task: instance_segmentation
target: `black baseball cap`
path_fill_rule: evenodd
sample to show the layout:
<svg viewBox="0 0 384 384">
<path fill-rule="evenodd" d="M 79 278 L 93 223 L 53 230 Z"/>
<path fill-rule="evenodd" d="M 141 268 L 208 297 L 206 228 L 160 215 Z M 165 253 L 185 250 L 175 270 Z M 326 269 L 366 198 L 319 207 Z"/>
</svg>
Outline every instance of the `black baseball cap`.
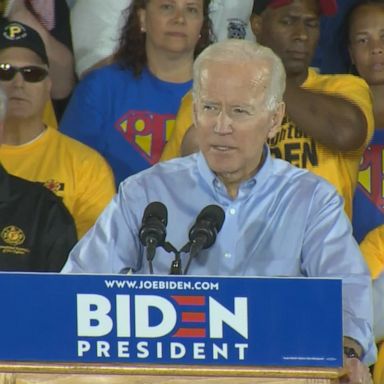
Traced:
<svg viewBox="0 0 384 384">
<path fill-rule="evenodd" d="M 294 0 L 254 0 L 253 13 L 259 14 L 263 12 L 267 7 L 276 8 L 290 4 Z M 336 0 L 319 0 L 320 10 L 323 15 L 328 16 L 334 15 L 337 11 L 337 5 Z"/>
<path fill-rule="evenodd" d="M 16 47 L 25 48 L 29 49 L 36 53 L 42 60 L 45 64 L 49 65 L 49 62 L 47 54 L 44 43 L 37 31 L 26 25 L 22 23 L 14 21 L 9 21 L 3 18 L 0 23 L 0 50 L 8 48 Z"/>
</svg>

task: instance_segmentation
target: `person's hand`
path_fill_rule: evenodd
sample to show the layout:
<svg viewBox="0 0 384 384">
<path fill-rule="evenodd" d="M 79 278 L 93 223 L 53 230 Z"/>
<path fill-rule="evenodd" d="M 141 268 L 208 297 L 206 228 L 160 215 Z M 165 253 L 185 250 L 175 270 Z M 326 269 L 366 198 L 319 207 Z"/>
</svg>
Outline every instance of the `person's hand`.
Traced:
<svg viewBox="0 0 384 384">
<path fill-rule="evenodd" d="M 345 358 L 344 363 L 345 367 L 349 373 L 340 380 L 340 383 L 347 384 L 371 384 L 373 383 L 371 375 L 368 367 L 356 358 Z"/>
</svg>

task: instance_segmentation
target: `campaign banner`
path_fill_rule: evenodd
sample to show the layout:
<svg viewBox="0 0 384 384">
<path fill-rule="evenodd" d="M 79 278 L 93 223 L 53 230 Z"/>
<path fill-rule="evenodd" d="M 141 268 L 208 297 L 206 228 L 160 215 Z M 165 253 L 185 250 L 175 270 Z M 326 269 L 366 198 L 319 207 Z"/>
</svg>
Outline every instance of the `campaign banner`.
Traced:
<svg viewBox="0 0 384 384">
<path fill-rule="evenodd" d="M 169 276 L 33 274 L 23 273 L 0 273 L 0 305 L 2 309 L 0 320 L 0 360 L 26 362 L 125 363 L 165 364 L 232 366 L 342 367 L 342 296 L 341 281 L 336 279 Z"/>
</svg>

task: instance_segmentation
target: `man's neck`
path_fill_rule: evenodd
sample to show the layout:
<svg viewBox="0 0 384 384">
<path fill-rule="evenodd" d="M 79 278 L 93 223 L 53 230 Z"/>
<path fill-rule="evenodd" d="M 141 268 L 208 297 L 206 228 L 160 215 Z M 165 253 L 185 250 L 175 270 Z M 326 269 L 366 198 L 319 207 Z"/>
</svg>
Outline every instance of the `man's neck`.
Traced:
<svg viewBox="0 0 384 384">
<path fill-rule="evenodd" d="M 45 130 L 45 126 L 40 119 L 36 121 L 32 119 L 14 119 L 11 121 L 6 121 L 5 123 L 2 143 L 8 145 L 12 145 L 16 146 L 25 144 L 35 139 Z"/>
</svg>

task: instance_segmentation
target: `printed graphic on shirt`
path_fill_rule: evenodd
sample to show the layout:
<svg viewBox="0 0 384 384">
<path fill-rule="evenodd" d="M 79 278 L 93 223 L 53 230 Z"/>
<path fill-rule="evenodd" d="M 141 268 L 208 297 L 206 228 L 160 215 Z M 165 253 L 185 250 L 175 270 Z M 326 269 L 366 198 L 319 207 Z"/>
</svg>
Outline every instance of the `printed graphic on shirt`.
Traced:
<svg viewBox="0 0 384 384">
<path fill-rule="evenodd" d="M 384 213 L 384 158 L 383 154 L 384 150 L 384 145 L 371 144 L 366 149 L 360 164 L 360 169 L 358 177 L 358 183 L 357 188 L 364 193 L 365 196 L 378 208 L 383 215 Z"/>
<path fill-rule="evenodd" d="M 234 18 L 230 18 L 232 19 L 228 19 L 228 24 L 227 31 L 228 29 L 227 38 L 244 39 L 245 39 L 246 35 L 246 29 L 247 25 L 243 20 Z"/>
<path fill-rule="evenodd" d="M 115 123 L 115 127 L 123 136 L 146 160 L 150 165 L 157 163 L 159 160 L 163 149 L 171 134 L 174 127 L 175 120 L 175 116 L 170 114 L 159 114 L 143 111 L 130 111 Z"/>
<path fill-rule="evenodd" d="M 313 138 L 309 137 L 288 118 L 285 117 L 280 130 L 274 138 L 267 140 L 270 147 L 271 153 L 274 157 L 283 159 L 300 168 L 305 168 L 318 166 L 318 156 L 316 143 Z"/>
<path fill-rule="evenodd" d="M 55 193 L 62 192 L 64 191 L 64 183 L 62 183 L 53 179 L 50 179 L 43 183 L 44 187 L 45 187 Z"/>
<path fill-rule="evenodd" d="M 0 237 L 2 241 L 6 245 L 0 245 L 0 252 L 4 254 L 8 253 L 24 255 L 29 253 L 31 250 L 24 248 L 18 247 L 24 243 L 26 237 L 22 229 L 14 225 L 10 225 L 3 228 L 0 233 Z"/>
</svg>

